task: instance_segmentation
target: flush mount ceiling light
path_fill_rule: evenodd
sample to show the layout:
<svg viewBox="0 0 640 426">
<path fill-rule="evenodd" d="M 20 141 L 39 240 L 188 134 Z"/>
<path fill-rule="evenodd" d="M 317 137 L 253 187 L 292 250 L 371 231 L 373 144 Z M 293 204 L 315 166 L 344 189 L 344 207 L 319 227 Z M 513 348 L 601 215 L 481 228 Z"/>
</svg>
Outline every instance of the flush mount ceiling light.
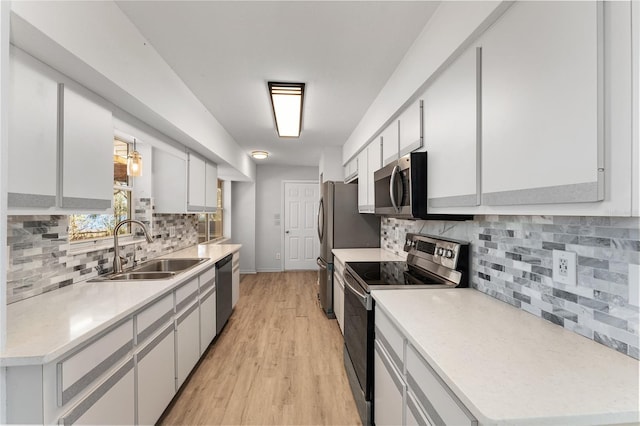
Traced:
<svg viewBox="0 0 640 426">
<path fill-rule="evenodd" d="M 268 82 L 270 97 L 278 134 L 282 138 L 297 138 L 300 136 L 305 83 L 290 83 Z"/>
<path fill-rule="evenodd" d="M 265 159 L 268 157 L 269 153 L 265 151 L 252 151 L 251 156 L 256 159 Z"/>
<path fill-rule="evenodd" d="M 127 157 L 127 176 L 142 176 L 142 157 L 138 151 L 137 153 L 136 146 L 136 140 L 134 137 L 133 147 L 133 151 Z"/>
</svg>

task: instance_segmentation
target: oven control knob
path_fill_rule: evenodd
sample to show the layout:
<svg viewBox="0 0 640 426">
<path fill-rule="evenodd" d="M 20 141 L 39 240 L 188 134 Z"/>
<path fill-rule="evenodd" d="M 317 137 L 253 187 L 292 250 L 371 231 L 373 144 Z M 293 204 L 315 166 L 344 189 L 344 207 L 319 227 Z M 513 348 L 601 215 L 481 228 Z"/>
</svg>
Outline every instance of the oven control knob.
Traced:
<svg viewBox="0 0 640 426">
<path fill-rule="evenodd" d="M 444 249 L 440 247 L 437 250 L 437 255 L 442 256 L 444 253 Z"/>
<path fill-rule="evenodd" d="M 454 257 L 454 254 L 452 250 L 448 249 L 447 251 L 446 249 L 446 256 L 444 257 L 450 258 L 450 259 Z"/>
</svg>

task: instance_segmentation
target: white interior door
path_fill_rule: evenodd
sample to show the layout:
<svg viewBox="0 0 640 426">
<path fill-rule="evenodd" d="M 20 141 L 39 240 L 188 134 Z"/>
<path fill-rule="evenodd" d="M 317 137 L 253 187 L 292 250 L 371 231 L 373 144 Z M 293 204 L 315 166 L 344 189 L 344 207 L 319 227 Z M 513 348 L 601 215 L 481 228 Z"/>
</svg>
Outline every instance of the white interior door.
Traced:
<svg viewBox="0 0 640 426">
<path fill-rule="evenodd" d="M 284 224 L 283 229 L 284 233 L 284 270 L 313 270 L 317 269 L 316 259 L 319 253 L 319 243 L 316 231 L 316 214 L 319 204 L 319 187 L 317 182 L 304 183 L 284 182 Z"/>
</svg>

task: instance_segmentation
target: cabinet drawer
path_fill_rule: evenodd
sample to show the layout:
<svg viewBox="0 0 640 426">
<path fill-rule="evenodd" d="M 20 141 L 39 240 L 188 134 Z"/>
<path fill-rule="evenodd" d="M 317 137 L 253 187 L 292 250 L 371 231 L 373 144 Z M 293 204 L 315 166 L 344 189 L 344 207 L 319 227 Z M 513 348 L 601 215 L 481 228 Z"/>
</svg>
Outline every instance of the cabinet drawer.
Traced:
<svg viewBox="0 0 640 426">
<path fill-rule="evenodd" d="M 202 273 L 199 277 L 200 287 L 200 295 L 215 285 L 215 267 L 213 267 Z"/>
<path fill-rule="evenodd" d="M 392 323 L 388 316 L 380 309 L 376 305 L 375 312 L 375 339 L 380 342 L 387 351 L 395 365 L 401 372 L 404 371 L 404 337 L 396 327 Z"/>
<path fill-rule="evenodd" d="M 432 426 L 433 424 L 428 418 L 417 402 L 415 397 L 411 391 L 408 391 L 406 397 L 406 426 Z"/>
<path fill-rule="evenodd" d="M 183 285 L 175 291 L 176 297 L 176 313 L 180 313 L 185 307 L 197 299 L 198 293 L 198 277 L 192 279 Z"/>
<path fill-rule="evenodd" d="M 57 392 L 58 406 L 62 406 L 68 402 L 127 355 L 132 350 L 133 342 L 133 321 L 129 319 L 114 329 L 66 359 L 57 363 Z"/>
<path fill-rule="evenodd" d="M 417 352 L 411 345 L 407 345 L 406 360 L 406 376 L 409 388 L 414 394 L 419 404 L 428 416 L 435 424 L 478 425 L 477 421 L 469 411 L 435 372 L 432 368 Z"/>
<path fill-rule="evenodd" d="M 387 353 L 381 346 L 378 340 L 375 344 L 374 363 L 374 375 L 375 379 L 374 392 L 374 417 L 376 425 L 380 426 L 391 425 L 398 425 L 403 423 L 403 407 L 406 390 L 406 386 L 400 373 L 389 358 Z"/>
<path fill-rule="evenodd" d="M 170 321 L 174 311 L 174 306 L 173 295 L 169 294 L 160 300 L 156 302 L 151 306 L 147 308 L 136 316 L 136 327 L 137 339 L 136 344 L 139 345 L 146 339 L 157 331 L 162 325 L 167 323 Z"/>
</svg>

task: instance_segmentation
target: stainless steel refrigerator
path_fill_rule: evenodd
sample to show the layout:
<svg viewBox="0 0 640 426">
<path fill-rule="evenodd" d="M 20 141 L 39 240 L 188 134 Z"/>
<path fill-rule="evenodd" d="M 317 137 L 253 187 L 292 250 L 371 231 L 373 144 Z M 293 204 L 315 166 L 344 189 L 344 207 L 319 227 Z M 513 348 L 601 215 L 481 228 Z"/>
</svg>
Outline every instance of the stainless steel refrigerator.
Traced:
<svg viewBox="0 0 640 426">
<path fill-rule="evenodd" d="M 335 318 L 333 307 L 333 257 L 332 249 L 349 248 L 373 248 L 380 247 L 380 217 L 372 214 L 359 214 L 358 209 L 358 184 L 346 184 L 339 182 L 328 181 L 322 184 L 318 215 L 318 236 L 320 240 L 320 256 L 317 260 L 319 268 L 319 287 L 318 294 L 321 306 L 328 318 Z"/>
</svg>

